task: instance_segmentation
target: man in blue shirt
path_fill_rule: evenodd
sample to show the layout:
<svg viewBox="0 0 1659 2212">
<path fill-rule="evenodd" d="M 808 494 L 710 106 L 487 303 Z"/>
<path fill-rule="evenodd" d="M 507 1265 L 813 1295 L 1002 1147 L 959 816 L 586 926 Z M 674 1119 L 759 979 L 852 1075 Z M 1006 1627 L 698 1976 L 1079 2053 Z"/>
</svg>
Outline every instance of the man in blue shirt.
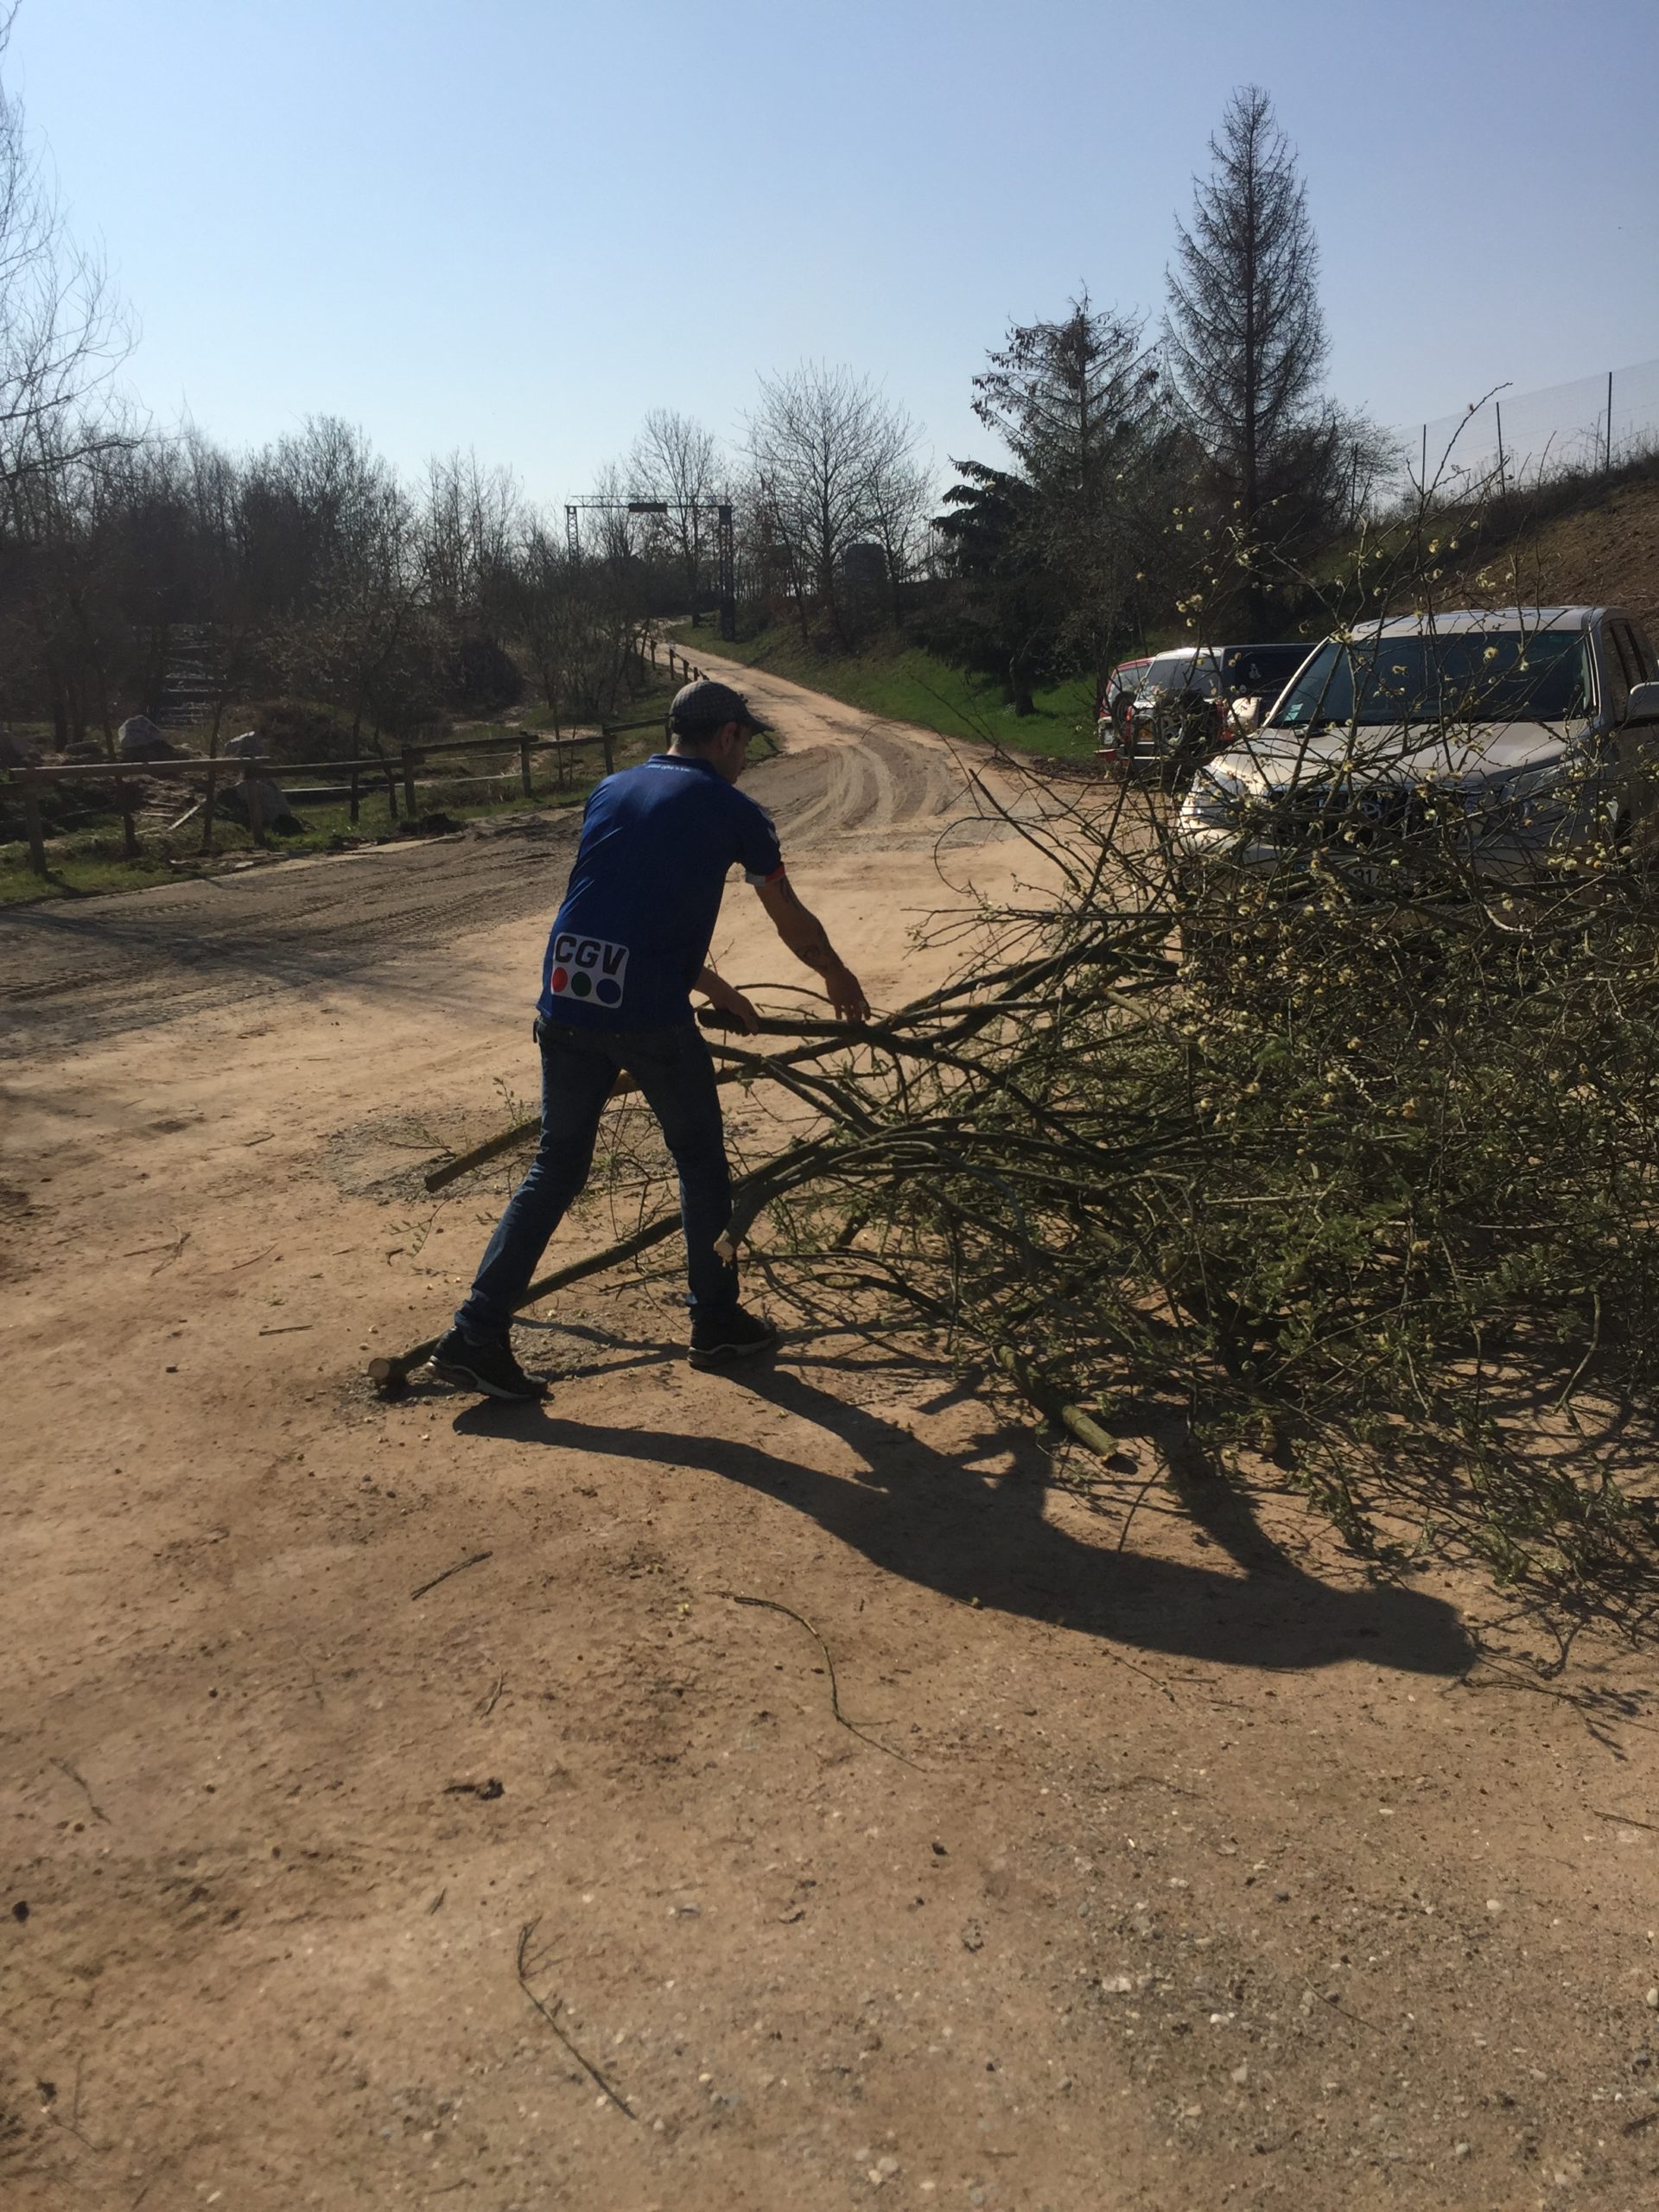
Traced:
<svg viewBox="0 0 1659 2212">
<path fill-rule="evenodd" d="M 759 1020 L 753 1006 L 706 963 L 729 868 L 741 863 L 785 944 L 821 976 L 837 1019 L 860 1021 L 869 1014 L 862 989 L 790 886 L 771 817 L 736 788 L 756 721 L 741 694 L 707 678 L 683 687 L 670 708 L 671 750 L 603 780 L 588 799 L 576 860 L 547 945 L 536 1032 L 543 1059 L 543 1131 L 537 1157 L 493 1234 L 468 1296 L 431 1358 L 441 1377 L 506 1401 L 539 1398 L 544 1388 L 519 1367 L 510 1344 L 510 1325 L 555 1228 L 587 1180 L 602 1109 L 620 1072 L 632 1075 L 660 1125 L 678 1171 L 692 1315 L 691 1364 L 711 1368 L 772 1347 L 777 1332 L 739 1305 L 736 1268 L 715 1249 L 730 1221 L 730 1180 L 713 1063 L 690 1006 L 694 988 L 748 1030 Z"/>
</svg>

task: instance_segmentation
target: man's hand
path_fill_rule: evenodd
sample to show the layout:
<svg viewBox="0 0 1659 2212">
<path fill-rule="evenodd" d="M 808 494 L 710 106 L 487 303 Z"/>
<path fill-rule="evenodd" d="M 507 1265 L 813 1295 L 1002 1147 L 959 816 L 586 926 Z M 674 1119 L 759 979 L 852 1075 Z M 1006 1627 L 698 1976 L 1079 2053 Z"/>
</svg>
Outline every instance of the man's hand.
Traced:
<svg viewBox="0 0 1659 2212">
<path fill-rule="evenodd" d="M 844 964 L 837 960 L 823 975 L 825 988 L 836 1019 L 842 1021 L 861 1023 L 869 1020 L 870 1011 L 868 1001 L 857 979 Z"/>
<path fill-rule="evenodd" d="M 869 1007 L 861 985 L 836 952 L 820 921 L 798 900 L 786 874 L 780 874 L 756 887 L 762 905 L 785 944 L 800 960 L 820 975 L 837 1020 L 861 1022 L 868 1019 Z"/>
<path fill-rule="evenodd" d="M 760 1018 L 757 1010 L 746 997 L 710 968 L 705 966 L 696 980 L 696 985 L 713 1006 L 735 1020 L 747 1033 L 755 1033 L 759 1028 Z"/>
</svg>

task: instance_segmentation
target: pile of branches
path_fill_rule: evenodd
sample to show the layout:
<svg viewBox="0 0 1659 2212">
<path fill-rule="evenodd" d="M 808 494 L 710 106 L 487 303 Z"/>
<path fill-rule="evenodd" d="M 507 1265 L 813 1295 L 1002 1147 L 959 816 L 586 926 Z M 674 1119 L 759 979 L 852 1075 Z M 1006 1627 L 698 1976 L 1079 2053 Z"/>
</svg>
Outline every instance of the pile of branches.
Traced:
<svg viewBox="0 0 1659 2212">
<path fill-rule="evenodd" d="M 1286 885 L 1190 878 L 1166 838 L 1167 804 L 1133 791 L 1058 799 L 1050 785 L 1039 807 L 992 801 L 1040 852 L 1046 883 L 1031 907 L 980 910 L 956 982 L 855 1033 L 829 1023 L 768 1024 L 797 1040 L 786 1053 L 720 1045 L 727 1077 L 779 1086 L 805 1117 L 805 1129 L 743 1180 L 734 1229 L 806 1312 L 828 1323 L 861 1314 L 945 1345 L 963 1368 L 990 1368 L 1096 1452 L 1177 1407 L 1224 1468 L 1262 1457 L 1319 1503 L 1354 1548 L 1381 1560 L 1433 1551 L 1477 1555 L 1498 1578 L 1585 1593 L 1639 1586 L 1655 1561 L 1655 1497 L 1643 1483 L 1659 1301 L 1659 924 L 1643 873 L 1625 862 L 1585 891 L 1578 879 L 1497 899 L 1440 877 L 1377 900 L 1316 869 Z"/>
<path fill-rule="evenodd" d="M 1477 1560 L 1501 1583 L 1542 1586 L 1572 1609 L 1645 1612 L 1659 1581 L 1659 1484 L 1653 1477 L 1659 1280 L 1659 906 L 1648 866 L 1613 844 L 1534 883 L 1496 890 L 1460 866 L 1450 836 L 1377 886 L 1317 861 L 1268 880 L 1190 868 L 1172 840 L 1166 796 L 1120 786 L 1015 791 L 1007 763 L 982 798 L 1034 851 L 1032 903 L 963 911 L 938 927 L 963 939 L 954 981 L 866 1025 L 768 1018 L 765 1038 L 714 1043 L 721 1083 L 742 1084 L 773 1108 L 772 1133 L 737 1181 L 729 1238 L 810 1320 L 945 1352 L 964 1375 L 990 1372 L 1100 1463 L 1177 1417 L 1218 1471 L 1290 1483 L 1320 1506 L 1355 1550 L 1384 1566 L 1431 1555 Z M 620 1242 L 532 1284 L 525 1303 L 649 1251 L 678 1230 L 664 1154 L 616 1139 L 641 1224 Z M 535 1134 L 528 1121 L 428 1179 L 433 1190 Z M 432 1344 L 370 1370 L 396 1389 Z"/>
</svg>

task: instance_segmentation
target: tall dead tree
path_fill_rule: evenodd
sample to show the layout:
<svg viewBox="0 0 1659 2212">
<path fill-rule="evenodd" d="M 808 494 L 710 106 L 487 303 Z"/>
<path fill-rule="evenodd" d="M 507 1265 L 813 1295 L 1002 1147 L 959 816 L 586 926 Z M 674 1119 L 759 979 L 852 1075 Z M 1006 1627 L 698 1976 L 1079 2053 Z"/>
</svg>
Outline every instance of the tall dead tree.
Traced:
<svg viewBox="0 0 1659 2212">
<path fill-rule="evenodd" d="M 1319 391 L 1328 346 L 1318 293 L 1319 253 L 1294 152 L 1276 121 L 1268 93 L 1253 85 L 1234 92 L 1210 146 L 1212 165 L 1209 178 L 1197 181 L 1192 227 L 1179 225 L 1176 268 L 1170 272 L 1164 329 L 1170 362 L 1190 420 L 1211 459 L 1219 493 L 1236 514 L 1246 570 L 1243 594 L 1250 627 L 1260 624 L 1264 601 L 1262 550 L 1283 539 L 1291 513 L 1273 510 L 1304 485 L 1309 469 L 1327 469 L 1341 437 Z"/>
</svg>

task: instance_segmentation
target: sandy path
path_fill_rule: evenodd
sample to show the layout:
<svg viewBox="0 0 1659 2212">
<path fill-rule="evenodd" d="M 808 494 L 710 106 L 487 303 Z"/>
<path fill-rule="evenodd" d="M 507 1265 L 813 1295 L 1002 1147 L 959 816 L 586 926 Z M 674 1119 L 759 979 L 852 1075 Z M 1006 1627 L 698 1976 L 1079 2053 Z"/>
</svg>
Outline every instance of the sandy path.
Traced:
<svg viewBox="0 0 1659 2212">
<path fill-rule="evenodd" d="M 949 1376 L 889 1363 L 846 1339 L 792 1340 L 774 1371 L 736 1382 L 686 1371 L 671 1280 L 613 1282 L 557 1308 L 527 1342 L 563 1379 L 544 1409 L 478 1409 L 435 1390 L 382 1407 L 353 1380 L 365 1353 L 421 1334 L 468 1272 L 505 1179 L 434 1213 L 417 1192 L 433 1138 L 481 1135 L 532 1077 L 525 1004 L 569 845 L 556 831 L 268 872 L 203 899 L 168 893 L 0 922 L 7 1367 L 0 1814 L 10 1914 L 0 1972 L 0 2190 L 17 2207 L 764 2208 L 893 2202 L 1001 2208 L 1646 2205 L 1659 2172 L 1652 1667 L 1584 1643 L 1553 1680 L 1526 1666 L 1524 1624 L 1444 1579 L 1370 1592 L 1288 1503 L 1190 1522 L 1154 1487 L 1129 1528 L 1045 1485 L 1041 1456 Z M 932 849 L 959 803 L 949 750 L 742 671 L 789 742 L 753 786 L 777 810 L 799 881 L 879 1000 L 904 999 L 939 970 L 906 931 L 945 896 Z M 1021 842 L 961 825 L 946 872 L 996 893 L 1033 866 Z M 797 981 L 741 892 L 729 901 L 722 964 L 741 981 Z M 607 1233 L 596 1206 L 567 1243 Z"/>
</svg>

